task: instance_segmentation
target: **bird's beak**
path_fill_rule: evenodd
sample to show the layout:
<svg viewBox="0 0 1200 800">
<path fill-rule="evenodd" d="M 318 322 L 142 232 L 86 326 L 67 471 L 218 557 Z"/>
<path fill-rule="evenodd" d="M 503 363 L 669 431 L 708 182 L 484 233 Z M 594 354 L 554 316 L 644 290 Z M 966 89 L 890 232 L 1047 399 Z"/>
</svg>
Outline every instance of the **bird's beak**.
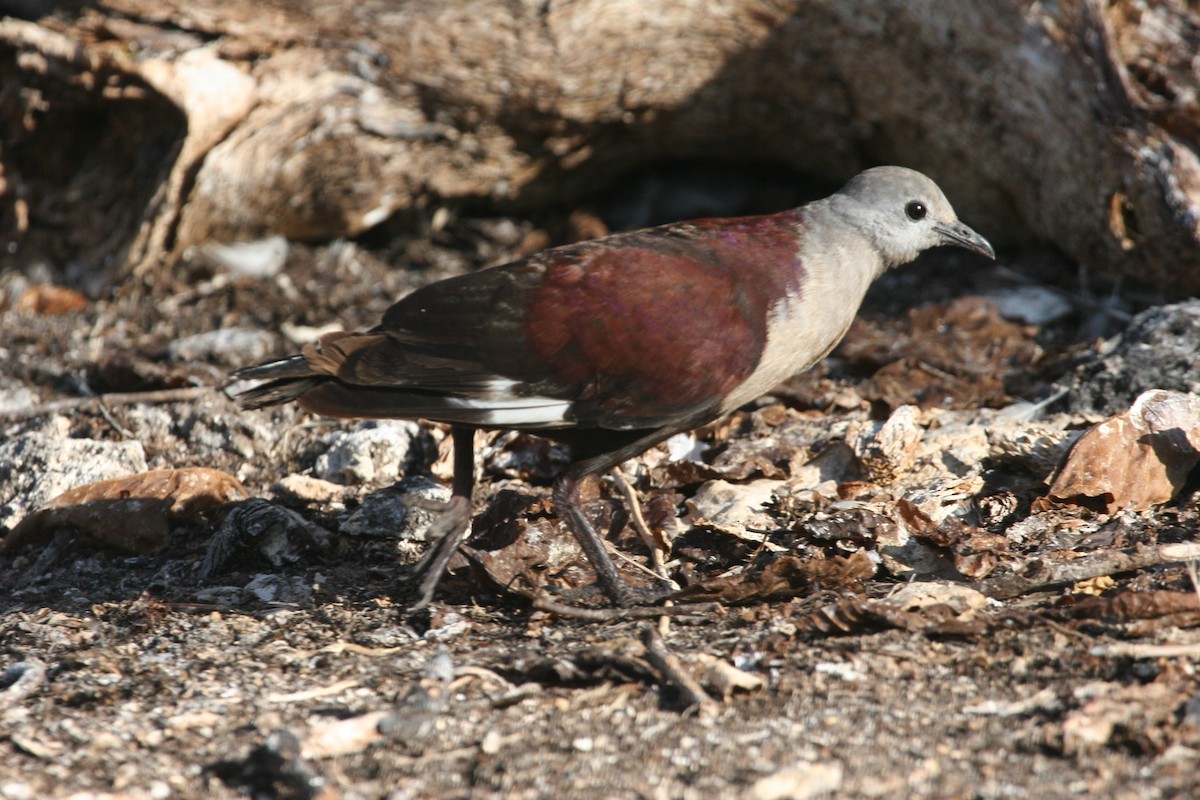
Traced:
<svg viewBox="0 0 1200 800">
<path fill-rule="evenodd" d="M 934 226 L 934 230 L 938 232 L 942 238 L 943 244 L 958 246 L 995 260 L 995 253 L 993 247 L 986 239 L 964 224 L 957 221 L 949 224 L 941 223 Z"/>
</svg>

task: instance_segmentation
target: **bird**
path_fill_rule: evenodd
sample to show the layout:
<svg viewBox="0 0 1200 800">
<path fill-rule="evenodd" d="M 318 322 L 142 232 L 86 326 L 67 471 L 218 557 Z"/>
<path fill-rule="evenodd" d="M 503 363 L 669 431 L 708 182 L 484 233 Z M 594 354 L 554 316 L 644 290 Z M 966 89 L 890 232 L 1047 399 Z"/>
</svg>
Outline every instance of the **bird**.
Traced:
<svg viewBox="0 0 1200 800">
<path fill-rule="evenodd" d="M 235 395 L 239 405 L 250 410 L 293 401 L 309 412 L 332 417 L 420 419 L 448 424 L 453 441 L 452 492 L 431 532 L 440 539 L 425 562 L 416 610 L 431 603 L 442 571 L 469 534 L 475 477 L 474 431 L 509 428 L 539 435 L 567 446 L 571 459 L 550 490 L 555 512 L 568 527 L 595 571 L 598 586 L 617 607 L 662 601 L 670 589 L 635 587 L 623 578 L 580 506 L 580 482 L 612 469 L 674 435 L 705 425 L 751 402 L 826 357 L 847 332 L 871 283 L 888 270 L 912 261 L 925 250 L 949 244 L 995 260 L 992 244 L 961 221 L 937 184 L 919 171 L 882 165 L 860 172 L 832 195 L 780 213 L 677 222 L 551 248 L 510 263 L 441 280 L 415 290 L 387 309 L 378 325 L 366 331 L 326 333 L 294 354 L 238 369 L 236 379 L 264 381 Z"/>
</svg>

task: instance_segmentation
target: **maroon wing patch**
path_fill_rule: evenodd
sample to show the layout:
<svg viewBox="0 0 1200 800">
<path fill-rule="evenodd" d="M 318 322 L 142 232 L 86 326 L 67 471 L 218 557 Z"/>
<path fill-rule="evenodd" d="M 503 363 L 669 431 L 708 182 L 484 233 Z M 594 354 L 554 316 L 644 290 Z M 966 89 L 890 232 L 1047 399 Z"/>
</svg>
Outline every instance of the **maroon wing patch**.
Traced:
<svg viewBox="0 0 1200 800">
<path fill-rule="evenodd" d="M 785 292 L 796 291 L 801 276 L 796 257 L 797 215 L 790 213 L 734 220 L 706 220 L 610 238 L 595 248 L 582 247 L 550 263 L 527 308 L 526 333 L 531 346 L 563 382 L 581 387 L 575 406 L 581 422 L 592 421 L 605 427 L 628 427 L 640 420 L 664 420 L 690 415 L 711 407 L 751 375 L 764 349 L 770 308 Z"/>
</svg>

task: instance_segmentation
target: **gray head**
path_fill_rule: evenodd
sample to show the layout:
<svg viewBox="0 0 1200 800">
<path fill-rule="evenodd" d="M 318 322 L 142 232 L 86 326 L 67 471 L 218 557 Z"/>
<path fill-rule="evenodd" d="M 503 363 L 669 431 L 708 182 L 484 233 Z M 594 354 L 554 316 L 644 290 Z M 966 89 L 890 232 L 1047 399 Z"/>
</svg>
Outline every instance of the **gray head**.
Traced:
<svg viewBox="0 0 1200 800">
<path fill-rule="evenodd" d="M 994 250 L 987 240 L 958 220 L 952 207 L 938 186 L 922 173 L 902 167 L 886 166 L 866 170 L 853 178 L 840 190 L 829 198 L 830 207 L 847 221 L 868 235 L 883 255 L 886 267 L 894 267 L 912 261 L 924 250 L 943 245 L 959 246 L 994 259 Z"/>
</svg>

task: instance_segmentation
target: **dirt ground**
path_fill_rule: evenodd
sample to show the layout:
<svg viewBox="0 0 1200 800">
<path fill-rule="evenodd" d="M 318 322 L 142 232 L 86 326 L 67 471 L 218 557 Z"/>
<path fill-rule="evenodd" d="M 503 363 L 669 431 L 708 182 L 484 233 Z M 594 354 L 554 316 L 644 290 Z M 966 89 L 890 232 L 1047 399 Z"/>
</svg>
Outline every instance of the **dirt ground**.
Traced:
<svg viewBox="0 0 1200 800">
<path fill-rule="evenodd" d="M 231 367 L 295 347 L 284 339 L 289 326 L 370 325 L 398 295 L 428 281 L 506 260 L 533 247 L 593 232 L 596 218 L 497 219 L 450 211 L 321 248 L 292 244 L 284 272 L 267 278 L 231 274 L 198 255 L 174 275 L 59 314 L 19 299 L 53 274 L 7 274 L 0 283 L 1 447 L 73 441 L 138 444 L 145 469 L 215 468 L 237 478 L 268 516 L 259 528 L 232 513 L 243 500 L 171 515 L 165 540 L 139 545 L 142 523 L 119 516 L 107 539 L 74 518 L 54 517 L 0 555 L 0 798 L 752 797 L 1191 798 L 1200 790 L 1200 691 L 1195 584 L 1179 559 L 1147 557 L 1133 566 L 1117 557 L 1193 544 L 1200 529 L 1194 478 L 1169 501 L 1144 510 L 1040 505 L 1055 458 L 989 456 L 959 471 L 969 490 L 930 478 L 924 454 L 894 475 L 858 460 L 823 484 L 803 471 L 909 406 L 925 439 L 940 431 L 955 448 L 1002 427 L 996 410 L 1047 399 L 1044 434 L 1078 433 L 1116 411 L 1080 407 L 1053 389 L 1096 367 L 1133 312 L 1166 299 L 1123 289 L 1116 304 L 1093 275 L 1090 295 L 1075 268 L 1046 253 L 1003 254 L 995 267 L 959 253 L 936 253 L 881 280 L 849 339 L 827 364 L 696 438 L 706 454 L 681 466 L 659 448 L 628 470 L 656 526 L 677 533 L 668 566 L 702 604 L 680 601 L 656 651 L 657 618 L 586 621 L 533 607 L 542 586 L 587 584 L 586 568 L 546 506 L 557 454 L 526 437 L 483 440 L 483 486 L 474 509 L 483 541 L 457 563 L 430 610 L 408 614 L 415 592 L 405 576 L 427 545 L 389 535 L 386 524 L 351 533 L 354 512 L 388 506 L 394 474 L 381 471 L 364 485 L 283 478 L 314 475 L 338 432 L 356 427 L 283 409 L 244 413 L 219 391 Z M 11 451 L 0 475 L 8 543 L 48 464 Z M 766 480 L 776 499 L 731 522 L 699 507 L 707 485 L 722 479 L 741 492 Z M 1014 322 L 995 312 L 995 297 L 1028 286 L 1051 287 L 1067 308 L 1051 320 Z M 444 430 L 407 430 L 400 475 L 445 478 Z M 592 488 L 588 508 L 623 551 L 647 561 L 612 484 Z M 928 509 L 952 502 L 923 499 L 931 479 L 970 512 L 953 525 Z M 884 544 L 905 518 L 931 568 Z M 907 584 L 933 593 L 931 602 L 896 601 Z M 1066 568 L 1108 558 L 1115 566 L 1078 576 Z M 218 330 L 259 332 L 225 341 L 202 338 Z M 1012 588 L 1016 578 L 1046 568 L 1051 577 Z M 680 674 L 703 685 L 707 701 L 681 683 Z"/>
</svg>

